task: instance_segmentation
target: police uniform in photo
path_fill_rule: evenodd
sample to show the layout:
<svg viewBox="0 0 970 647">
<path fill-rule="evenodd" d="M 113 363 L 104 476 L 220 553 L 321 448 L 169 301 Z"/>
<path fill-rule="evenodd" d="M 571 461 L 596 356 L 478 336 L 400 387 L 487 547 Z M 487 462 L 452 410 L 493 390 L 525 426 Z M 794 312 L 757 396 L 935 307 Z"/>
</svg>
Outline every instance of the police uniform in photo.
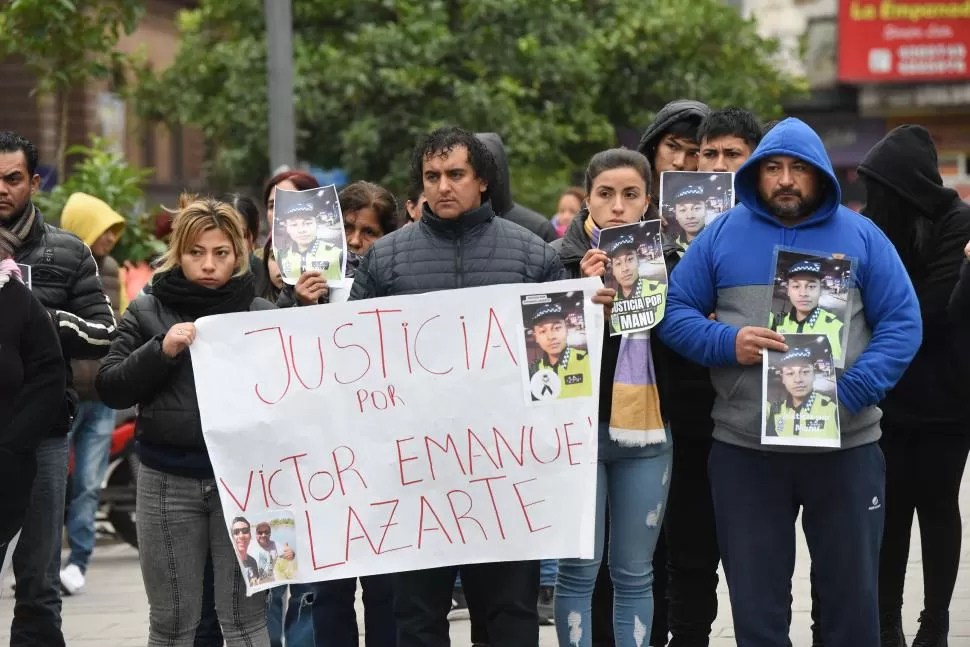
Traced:
<svg viewBox="0 0 970 647">
<path fill-rule="evenodd" d="M 629 294 L 624 294 L 617 281 L 617 291 L 616 300 L 626 300 L 640 298 L 648 298 L 658 295 L 662 296 L 660 304 L 656 308 L 654 325 L 662 320 L 665 311 L 667 287 L 665 282 L 643 278 L 639 278 Z M 633 235 L 624 235 L 614 241 L 606 251 L 611 260 L 622 253 L 631 253 L 638 254 Z M 615 314 L 611 316 L 611 324 L 615 332 L 621 331 L 619 315 Z M 639 255 L 637 255 L 637 268 L 639 273 Z"/>
<path fill-rule="evenodd" d="M 812 333 L 823 334 L 829 339 L 833 358 L 837 360 L 841 358 L 841 337 L 844 323 L 833 313 L 818 306 L 804 319 L 799 322 L 795 308 L 793 304 L 788 311 L 778 315 L 771 313 L 770 329 L 780 333 Z M 786 277 L 789 280 L 798 275 L 810 275 L 817 278 L 821 282 L 823 278 L 822 266 L 820 262 L 804 260 L 795 263 L 787 270 Z"/>
<path fill-rule="evenodd" d="M 320 272 L 327 281 L 337 281 L 344 278 L 341 271 L 341 248 L 326 241 L 318 238 L 311 243 L 305 252 L 300 252 L 294 243 L 278 259 L 282 275 L 286 277 L 298 277 L 305 272 Z M 308 204 L 297 204 L 280 216 L 284 221 L 290 217 L 308 218 L 307 211 Z M 320 218 L 312 217 L 316 223 Z"/>
<path fill-rule="evenodd" d="M 545 352 L 531 364 L 529 372 L 531 379 L 533 400 L 560 399 L 592 395 L 591 370 L 588 352 L 568 346 L 568 341 L 557 362 L 553 364 Z M 539 307 L 532 316 L 531 328 L 544 322 L 557 320 L 565 322 L 562 305 L 558 304 L 547 304 Z"/>
<path fill-rule="evenodd" d="M 673 217 L 680 231 L 680 233 L 670 241 L 682 248 L 679 254 L 681 258 L 688 248 L 690 243 L 688 240 L 687 234 L 676 220 L 676 205 L 681 202 L 704 202 L 705 206 L 705 216 L 701 224 L 701 228 L 695 236 L 702 232 L 706 222 L 706 202 L 704 198 L 704 190 L 701 186 L 687 185 L 680 189 L 675 195 L 671 203 L 674 210 Z"/>
<path fill-rule="evenodd" d="M 813 390 L 799 406 L 795 406 L 790 395 L 780 402 L 771 403 L 766 429 L 767 436 L 794 437 L 816 439 L 839 439 L 839 431 L 837 403 L 830 397 Z M 802 365 L 812 362 L 812 354 L 809 348 L 792 348 L 782 357 L 781 366 L 792 365 Z"/>
</svg>

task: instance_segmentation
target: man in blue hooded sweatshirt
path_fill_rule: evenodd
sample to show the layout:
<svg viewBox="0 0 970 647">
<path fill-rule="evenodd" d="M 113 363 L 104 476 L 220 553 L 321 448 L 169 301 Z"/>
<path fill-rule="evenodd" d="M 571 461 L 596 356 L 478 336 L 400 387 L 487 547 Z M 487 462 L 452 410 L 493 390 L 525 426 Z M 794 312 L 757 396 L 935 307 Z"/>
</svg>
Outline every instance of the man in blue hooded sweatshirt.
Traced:
<svg viewBox="0 0 970 647">
<path fill-rule="evenodd" d="M 798 119 L 786 119 L 772 129 L 736 175 L 736 190 L 740 203 L 703 230 L 671 275 L 666 317 L 657 329 L 661 339 L 675 351 L 709 368 L 717 396 L 712 413 L 715 425 L 709 466 L 718 537 L 730 593 L 738 647 L 773 647 L 788 644 L 791 578 L 795 562 L 795 522 L 799 507 L 812 559 L 825 647 L 877 647 L 880 643 L 877 592 L 879 553 L 884 518 L 885 462 L 878 444 L 881 413 L 876 406 L 902 375 L 921 343 L 921 316 L 912 284 L 892 244 L 871 221 L 840 205 L 840 188 L 819 136 Z M 774 247 L 840 254 L 856 259 L 844 369 L 837 377 L 842 447 L 836 450 L 761 444 L 763 349 L 787 351 L 783 336 L 766 328 L 774 275 Z"/>
</svg>

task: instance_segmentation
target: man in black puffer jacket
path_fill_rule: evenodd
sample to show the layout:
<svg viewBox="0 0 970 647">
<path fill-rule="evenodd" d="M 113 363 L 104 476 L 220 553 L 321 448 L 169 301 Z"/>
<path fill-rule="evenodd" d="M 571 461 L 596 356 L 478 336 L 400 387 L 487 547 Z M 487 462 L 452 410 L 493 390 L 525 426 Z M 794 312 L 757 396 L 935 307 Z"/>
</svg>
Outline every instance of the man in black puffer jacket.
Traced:
<svg viewBox="0 0 970 647">
<path fill-rule="evenodd" d="M 511 283 L 539 283 L 567 278 L 557 255 L 544 241 L 521 226 L 497 217 L 489 200 L 490 190 L 496 186 L 496 163 L 485 145 L 471 133 L 454 127 L 436 130 L 414 149 L 411 171 L 413 186 L 422 186 L 427 200 L 421 221 L 377 240 L 362 260 L 353 283 L 350 300 Z M 494 643 L 509 647 L 538 647 L 538 561 L 467 565 L 460 567 L 463 586 L 478 606 L 470 611 L 487 619 L 487 632 Z M 442 647 L 450 644 L 447 618 L 456 572 L 455 566 L 398 573 L 395 577 L 395 614 L 398 626 L 399 647 Z"/>
<path fill-rule="evenodd" d="M 482 141 L 494 158 L 497 170 L 496 182 L 489 192 L 492 206 L 497 215 L 521 226 L 534 233 L 547 242 L 551 242 L 559 238 L 550 220 L 542 215 L 513 201 L 511 189 L 510 172 L 503 141 L 497 133 L 479 133 L 475 136 Z"/>
<path fill-rule="evenodd" d="M 96 263 L 89 248 L 76 236 L 46 223 L 29 198 L 39 187 L 37 148 L 29 141 L 10 131 L 0 131 L 0 234 L 14 251 L 13 256 L 17 263 L 31 267 L 30 276 L 34 296 L 44 305 L 57 329 L 68 372 L 70 359 L 98 359 L 106 354 L 115 331 L 115 321 L 109 301 L 103 290 Z M 11 631 L 11 647 L 42 645 L 46 647 L 63 647 L 59 577 L 68 454 L 67 437 L 77 400 L 69 378 L 61 415 L 52 429 L 36 429 L 37 434 L 46 436 L 37 449 L 37 474 L 33 487 L 31 503 L 13 560 L 14 571 L 17 581 L 15 610 Z"/>
</svg>

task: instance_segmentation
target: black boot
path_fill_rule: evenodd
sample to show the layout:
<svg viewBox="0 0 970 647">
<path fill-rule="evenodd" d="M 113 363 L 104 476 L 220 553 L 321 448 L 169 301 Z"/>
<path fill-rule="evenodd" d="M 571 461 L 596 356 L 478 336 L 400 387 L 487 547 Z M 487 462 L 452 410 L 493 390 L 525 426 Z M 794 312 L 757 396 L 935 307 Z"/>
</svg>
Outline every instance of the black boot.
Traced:
<svg viewBox="0 0 970 647">
<path fill-rule="evenodd" d="M 902 626 L 901 616 L 898 615 L 894 618 L 881 617 L 880 628 L 880 633 L 881 647 L 906 647 L 906 641 Z"/>
<path fill-rule="evenodd" d="M 919 620 L 920 626 L 913 643 L 912 647 L 948 647 L 949 616 L 948 612 L 938 613 L 932 613 L 924 610 L 921 614 Z"/>
</svg>

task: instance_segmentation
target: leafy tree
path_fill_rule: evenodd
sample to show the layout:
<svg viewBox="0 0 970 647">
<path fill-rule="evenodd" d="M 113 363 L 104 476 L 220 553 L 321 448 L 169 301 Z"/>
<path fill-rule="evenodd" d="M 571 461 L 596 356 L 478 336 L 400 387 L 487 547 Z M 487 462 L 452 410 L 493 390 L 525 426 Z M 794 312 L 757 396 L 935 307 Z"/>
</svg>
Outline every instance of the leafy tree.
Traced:
<svg viewBox="0 0 970 647">
<path fill-rule="evenodd" d="M 153 218 L 141 211 L 145 197 L 140 185 L 152 174 L 150 169 L 136 169 L 129 166 L 121 155 L 111 150 L 108 141 L 94 136 L 90 147 L 78 146 L 71 147 L 66 153 L 81 156 L 67 180 L 59 184 L 51 192 L 42 192 L 35 195 L 34 202 L 50 222 L 59 222 L 64 205 L 73 193 L 82 192 L 92 195 L 103 200 L 127 219 L 125 231 L 111 254 L 120 261 L 129 260 L 136 263 L 165 252 L 166 246 L 153 236 Z"/>
<path fill-rule="evenodd" d="M 123 32 L 128 35 L 134 31 L 144 10 L 144 0 L 10 0 L 0 11 L 0 59 L 10 56 L 21 56 L 38 78 L 37 91 L 55 96 L 59 100 L 57 170 L 59 180 L 63 182 L 64 177 L 68 130 L 68 93 L 94 80 L 123 77 L 124 55 L 114 50 Z"/>
<path fill-rule="evenodd" d="M 367 178 L 399 191 L 406 183 L 408 155 L 417 137 L 444 122 L 501 134 L 508 147 L 516 199 L 547 212 L 574 169 L 583 167 L 591 154 L 614 143 L 613 126 L 643 127 L 667 100 L 689 95 L 718 106 L 734 102 L 755 109 L 765 118 L 777 115 L 783 99 L 800 89 L 797 81 L 786 78 L 771 65 L 778 43 L 760 38 L 752 24 L 718 0 L 416 0 L 303 0 L 294 3 L 294 48 L 298 151 L 300 158 L 321 167 L 343 166 L 352 178 Z M 144 116 L 201 127 L 207 139 L 209 180 L 222 185 L 260 185 L 268 167 L 265 24 L 260 0 L 202 0 L 198 8 L 181 14 L 182 44 L 174 65 L 159 76 L 143 68 L 135 97 Z"/>
</svg>

